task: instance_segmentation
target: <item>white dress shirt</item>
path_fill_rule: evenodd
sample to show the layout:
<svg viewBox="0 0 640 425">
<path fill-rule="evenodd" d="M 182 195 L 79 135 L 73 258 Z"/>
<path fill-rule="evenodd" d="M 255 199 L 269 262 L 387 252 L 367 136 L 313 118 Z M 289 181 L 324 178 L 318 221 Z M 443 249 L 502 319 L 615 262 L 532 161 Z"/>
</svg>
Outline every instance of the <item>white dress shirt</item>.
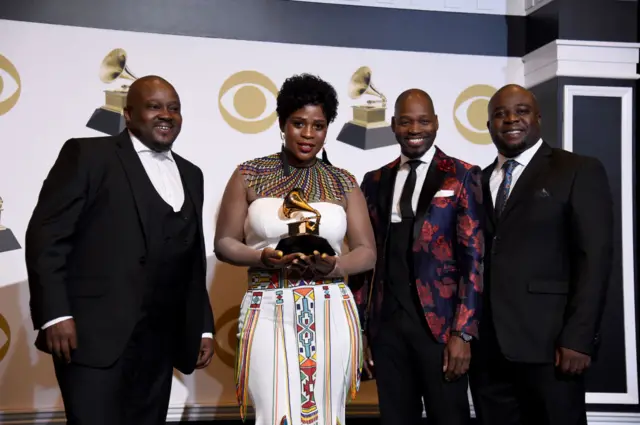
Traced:
<svg viewBox="0 0 640 425">
<path fill-rule="evenodd" d="M 137 153 L 148 176 L 156 190 L 165 202 L 172 207 L 175 212 L 179 211 L 182 207 L 184 202 L 184 190 L 179 171 L 171 151 L 156 152 L 149 148 L 137 139 L 131 132 L 130 134 L 134 149 Z"/>
<path fill-rule="evenodd" d="M 539 149 L 543 142 L 541 138 L 537 143 L 514 158 L 505 158 L 502 154 L 498 153 L 496 165 L 490 177 L 489 184 L 494 207 L 495 205 L 499 188 L 504 178 L 504 171 L 502 168 L 504 164 L 508 159 L 512 159 L 516 161 L 516 165 L 512 172 L 511 187 L 507 199 L 512 193 L 516 183 L 526 167 L 530 162 L 535 154 Z"/>
<path fill-rule="evenodd" d="M 154 151 L 145 145 L 130 132 L 129 133 L 134 148 L 151 182 L 158 193 L 166 203 L 172 207 L 175 212 L 179 211 L 182 207 L 185 199 L 184 189 L 177 165 L 170 151 L 158 152 Z M 41 329 L 44 329 L 56 323 L 72 318 L 71 316 L 65 316 L 53 320 L 46 323 Z M 212 333 L 204 333 L 203 337 L 213 338 Z"/>
<path fill-rule="evenodd" d="M 406 164 L 410 159 L 415 159 L 423 162 L 416 168 L 416 183 L 411 202 L 412 208 L 415 215 L 421 191 L 436 150 L 435 145 L 432 145 L 421 158 L 409 158 L 401 153 L 400 163 L 395 183 L 393 195 L 391 218 L 391 223 L 400 223 L 402 220 L 400 209 L 400 198 L 411 167 Z"/>
</svg>

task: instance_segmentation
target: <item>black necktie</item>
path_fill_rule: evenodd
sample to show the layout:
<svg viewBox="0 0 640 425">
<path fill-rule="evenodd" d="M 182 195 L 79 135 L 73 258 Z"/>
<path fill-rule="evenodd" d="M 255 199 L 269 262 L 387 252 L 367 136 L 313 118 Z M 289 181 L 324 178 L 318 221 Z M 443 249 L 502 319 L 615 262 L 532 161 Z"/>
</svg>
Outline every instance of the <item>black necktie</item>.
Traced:
<svg viewBox="0 0 640 425">
<path fill-rule="evenodd" d="M 512 184 L 512 175 L 513 171 L 518 164 L 515 160 L 510 159 L 506 161 L 503 165 L 502 169 L 504 170 L 504 177 L 498 190 L 498 193 L 496 199 L 495 212 L 496 216 L 500 216 L 506 204 L 507 199 L 509 195 Z"/>
<path fill-rule="evenodd" d="M 410 170 L 405 184 L 402 191 L 400 199 L 400 210 L 402 219 L 413 219 L 415 214 L 414 215 L 412 204 L 412 199 L 416 183 L 416 169 L 422 162 L 418 160 L 409 160 L 406 164 L 410 166 Z"/>
</svg>

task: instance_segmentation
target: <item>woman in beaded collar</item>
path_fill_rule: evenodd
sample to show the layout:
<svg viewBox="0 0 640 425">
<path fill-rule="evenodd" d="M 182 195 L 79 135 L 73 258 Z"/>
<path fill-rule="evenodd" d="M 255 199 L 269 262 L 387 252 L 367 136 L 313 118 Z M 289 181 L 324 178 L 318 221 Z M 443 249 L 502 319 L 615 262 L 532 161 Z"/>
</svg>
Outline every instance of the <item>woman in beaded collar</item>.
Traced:
<svg viewBox="0 0 640 425">
<path fill-rule="evenodd" d="M 236 373 L 237 394 L 243 418 L 250 394 L 256 414 L 256 424 L 345 424 L 345 402 L 354 397 L 359 387 L 362 359 L 361 329 L 353 296 L 345 282 L 346 276 L 373 269 L 376 257 L 374 238 L 364 197 L 353 174 L 329 164 L 324 148 L 328 127 L 336 118 L 338 102 L 335 90 L 330 84 L 315 76 L 304 74 L 291 77 L 284 82 L 277 99 L 277 110 L 283 142 L 281 152 L 247 161 L 239 165 L 231 177 L 224 192 L 216 227 L 215 250 L 217 259 L 234 265 L 249 267 L 248 289 L 242 302 L 239 322 Z M 318 252 L 314 255 L 284 254 L 275 249 L 281 238 L 287 236 L 287 223 L 295 219 L 287 219 L 282 212 L 283 199 L 292 188 L 300 188 L 307 203 L 322 214 L 320 236 L 327 240 L 337 255 L 331 256 Z M 322 160 L 316 158 L 322 149 Z"/>
</svg>

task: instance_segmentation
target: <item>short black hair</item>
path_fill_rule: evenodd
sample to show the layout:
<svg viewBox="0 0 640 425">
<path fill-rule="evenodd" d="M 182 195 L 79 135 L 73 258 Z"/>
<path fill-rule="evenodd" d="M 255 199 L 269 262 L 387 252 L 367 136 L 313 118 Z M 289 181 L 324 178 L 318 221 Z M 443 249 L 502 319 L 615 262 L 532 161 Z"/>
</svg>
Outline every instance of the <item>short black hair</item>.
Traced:
<svg viewBox="0 0 640 425">
<path fill-rule="evenodd" d="M 316 76 L 304 73 L 287 78 L 282 85 L 277 97 L 277 106 L 276 110 L 279 120 L 281 129 L 289 117 L 296 111 L 308 105 L 318 105 L 322 107 L 324 115 L 328 124 L 332 123 L 336 117 L 339 104 L 336 91 L 333 86 L 329 83 Z"/>
</svg>

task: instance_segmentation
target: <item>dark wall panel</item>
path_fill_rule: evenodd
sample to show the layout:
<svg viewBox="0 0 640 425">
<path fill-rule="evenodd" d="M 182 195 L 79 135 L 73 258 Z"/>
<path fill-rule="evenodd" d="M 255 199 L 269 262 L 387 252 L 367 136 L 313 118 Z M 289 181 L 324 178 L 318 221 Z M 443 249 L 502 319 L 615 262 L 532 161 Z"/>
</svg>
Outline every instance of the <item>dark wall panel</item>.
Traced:
<svg viewBox="0 0 640 425">
<path fill-rule="evenodd" d="M 528 15 L 526 19 L 526 52 L 529 53 L 559 38 L 560 2 L 563 0 L 555 0 L 548 4 Z"/>
<path fill-rule="evenodd" d="M 614 225 L 614 256 L 613 271 L 602 326 L 602 342 L 597 360 L 587 376 L 587 391 L 592 392 L 626 392 L 626 379 L 624 334 L 625 330 L 623 312 L 622 267 L 622 252 L 621 201 L 621 135 L 620 118 L 622 109 L 620 98 L 590 97 L 577 96 L 573 98 L 573 151 L 578 154 L 596 157 L 602 162 L 608 174 L 609 182 L 613 195 L 615 220 Z"/>
<path fill-rule="evenodd" d="M 561 8 L 559 39 L 613 41 L 622 42 L 635 42 L 637 38 L 638 2 L 625 0 L 554 0 L 560 2 Z"/>
<path fill-rule="evenodd" d="M 542 116 L 542 137 L 547 143 L 554 147 L 561 147 L 562 133 L 560 126 L 562 122 L 562 114 L 561 92 L 559 95 L 558 87 L 559 83 L 557 78 L 555 78 L 530 88 L 536 97 Z"/>
<path fill-rule="evenodd" d="M 557 39 L 621 42 L 636 42 L 638 38 L 638 2 L 626 0 L 555 0 L 535 11 L 526 18 L 526 53 L 531 52 Z"/>
</svg>

